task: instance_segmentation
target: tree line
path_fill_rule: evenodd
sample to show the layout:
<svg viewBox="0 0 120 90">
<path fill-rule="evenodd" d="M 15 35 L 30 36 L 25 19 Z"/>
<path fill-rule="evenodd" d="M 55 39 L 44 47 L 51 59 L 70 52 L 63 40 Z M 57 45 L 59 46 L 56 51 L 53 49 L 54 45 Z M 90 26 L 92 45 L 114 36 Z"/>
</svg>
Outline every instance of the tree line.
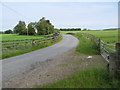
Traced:
<svg viewBox="0 0 120 90">
<path fill-rule="evenodd" d="M 45 17 L 43 17 L 37 22 L 31 22 L 26 26 L 25 22 L 23 21 L 19 21 L 19 23 L 13 28 L 13 32 L 12 30 L 8 30 L 3 33 L 8 34 L 12 34 L 15 33 L 13 34 L 26 35 L 46 35 L 54 33 L 59 32 L 59 30 L 55 28 L 54 27 L 51 23 L 50 20 L 46 20 Z"/>
<path fill-rule="evenodd" d="M 81 31 L 81 28 L 62 28 L 64 29 L 60 28 L 60 31 Z"/>
<path fill-rule="evenodd" d="M 86 28 L 80 29 L 82 28 L 60 28 L 60 31 L 88 31 L 88 29 Z"/>
</svg>

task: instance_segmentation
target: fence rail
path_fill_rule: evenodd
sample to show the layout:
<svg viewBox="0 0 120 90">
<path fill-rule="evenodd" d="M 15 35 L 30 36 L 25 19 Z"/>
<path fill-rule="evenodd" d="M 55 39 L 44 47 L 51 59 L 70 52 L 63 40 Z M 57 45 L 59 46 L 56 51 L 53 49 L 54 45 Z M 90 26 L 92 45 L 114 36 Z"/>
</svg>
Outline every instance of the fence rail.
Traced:
<svg viewBox="0 0 120 90">
<path fill-rule="evenodd" d="M 101 40 L 100 41 L 100 53 L 103 58 L 109 63 L 110 57 L 110 53 L 115 53 L 116 52 L 115 47 L 117 45 L 114 45 L 108 44 Z M 110 49 L 110 47 L 111 47 L 111 48 Z M 115 49 L 112 49 L 113 48 Z"/>
<path fill-rule="evenodd" d="M 20 41 L 16 41 L 8 42 L 3 42 L 2 45 L 2 49 L 3 51 L 9 49 L 13 49 L 26 48 L 27 47 L 39 45 L 48 43 L 52 43 L 56 41 L 60 36 L 61 35 L 53 37 L 52 37 L 41 39 L 36 39 L 26 40 L 22 41 L 24 40 Z"/>
</svg>

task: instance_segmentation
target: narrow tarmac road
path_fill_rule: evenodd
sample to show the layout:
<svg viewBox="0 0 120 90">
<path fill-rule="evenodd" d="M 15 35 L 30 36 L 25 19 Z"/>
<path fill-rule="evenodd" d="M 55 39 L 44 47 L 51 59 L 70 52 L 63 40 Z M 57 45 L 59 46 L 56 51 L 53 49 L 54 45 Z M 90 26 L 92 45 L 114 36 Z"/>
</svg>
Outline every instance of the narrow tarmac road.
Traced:
<svg viewBox="0 0 120 90">
<path fill-rule="evenodd" d="M 52 46 L 42 49 L 28 53 L 18 56 L 6 59 L 5 58 L 2 62 L 2 82 L 3 88 L 6 87 L 5 84 L 8 80 L 9 81 L 10 78 L 13 78 L 18 75 L 25 72 L 30 70 L 36 67 L 33 65 L 36 65 L 38 63 L 48 60 L 52 58 L 60 55 L 66 52 L 70 52 L 68 51 L 71 50 L 76 47 L 79 42 L 77 38 L 71 35 L 63 35 L 63 40 L 60 42 Z"/>
</svg>

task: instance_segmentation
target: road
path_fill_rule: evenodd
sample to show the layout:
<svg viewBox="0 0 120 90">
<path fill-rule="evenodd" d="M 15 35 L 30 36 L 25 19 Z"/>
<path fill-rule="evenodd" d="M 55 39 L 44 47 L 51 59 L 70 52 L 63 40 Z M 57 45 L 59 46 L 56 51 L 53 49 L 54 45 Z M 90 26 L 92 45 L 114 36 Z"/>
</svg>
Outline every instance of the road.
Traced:
<svg viewBox="0 0 120 90">
<path fill-rule="evenodd" d="M 35 63 L 39 63 L 50 59 L 57 56 L 69 51 L 70 50 L 76 47 L 79 42 L 77 38 L 71 35 L 63 35 L 63 40 L 56 44 L 52 46 L 42 49 L 28 53 L 14 57 L 6 59 L 5 58 L 2 62 L 2 79 L 3 87 L 5 87 L 4 84 L 6 82 L 11 78 L 13 78 L 15 76 L 20 75 L 18 74 L 23 73 L 29 70 L 30 68 L 31 70 L 33 66 L 37 64 Z"/>
</svg>

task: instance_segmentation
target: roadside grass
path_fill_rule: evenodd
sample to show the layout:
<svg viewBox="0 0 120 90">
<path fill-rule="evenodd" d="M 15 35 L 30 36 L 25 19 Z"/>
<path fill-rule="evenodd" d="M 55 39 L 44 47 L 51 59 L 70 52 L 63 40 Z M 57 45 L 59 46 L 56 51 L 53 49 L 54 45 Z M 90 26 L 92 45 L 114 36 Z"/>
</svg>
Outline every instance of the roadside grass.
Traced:
<svg viewBox="0 0 120 90">
<path fill-rule="evenodd" d="M 34 39 L 38 39 L 45 38 L 45 36 L 28 36 L 24 35 L 10 34 L 0 34 L 0 37 L 2 37 L 2 40 L 3 42 L 8 41 L 14 41 L 19 40 L 17 41 L 21 40 L 25 40 Z"/>
<path fill-rule="evenodd" d="M 83 54 L 92 55 L 99 54 L 99 48 L 96 44 L 96 43 L 87 38 L 83 36 L 77 35 L 75 35 L 79 40 L 80 41 L 77 47 L 76 46 L 76 51 Z"/>
<path fill-rule="evenodd" d="M 120 84 L 120 80 L 118 79 L 117 79 L 110 74 L 109 74 L 108 70 L 104 67 L 105 68 L 100 68 L 95 67 L 91 68 L 84 70 L 78 72 L 72 76 L 69 77 L 54 83 L 44 86 L 37 86 L 34 88 L 120 88 L 119 86 Z"/>
<path fill-rule="evenodd" d="M 30 52 L 41 49 L 46 47 L 51 46 L 61 41 L 62 40 L 62 36 L 61 36 L 58 41 L 52 43 L 48 43 L 34 46 L 21 49 L 16 49 L 18 50 L 13 49 L 9 49 L 5 51 L 2 51 L 2 56 L 0 56 L 0 59 L 10 58 L 11 57 L 20 55 Z"/>
</svg>

